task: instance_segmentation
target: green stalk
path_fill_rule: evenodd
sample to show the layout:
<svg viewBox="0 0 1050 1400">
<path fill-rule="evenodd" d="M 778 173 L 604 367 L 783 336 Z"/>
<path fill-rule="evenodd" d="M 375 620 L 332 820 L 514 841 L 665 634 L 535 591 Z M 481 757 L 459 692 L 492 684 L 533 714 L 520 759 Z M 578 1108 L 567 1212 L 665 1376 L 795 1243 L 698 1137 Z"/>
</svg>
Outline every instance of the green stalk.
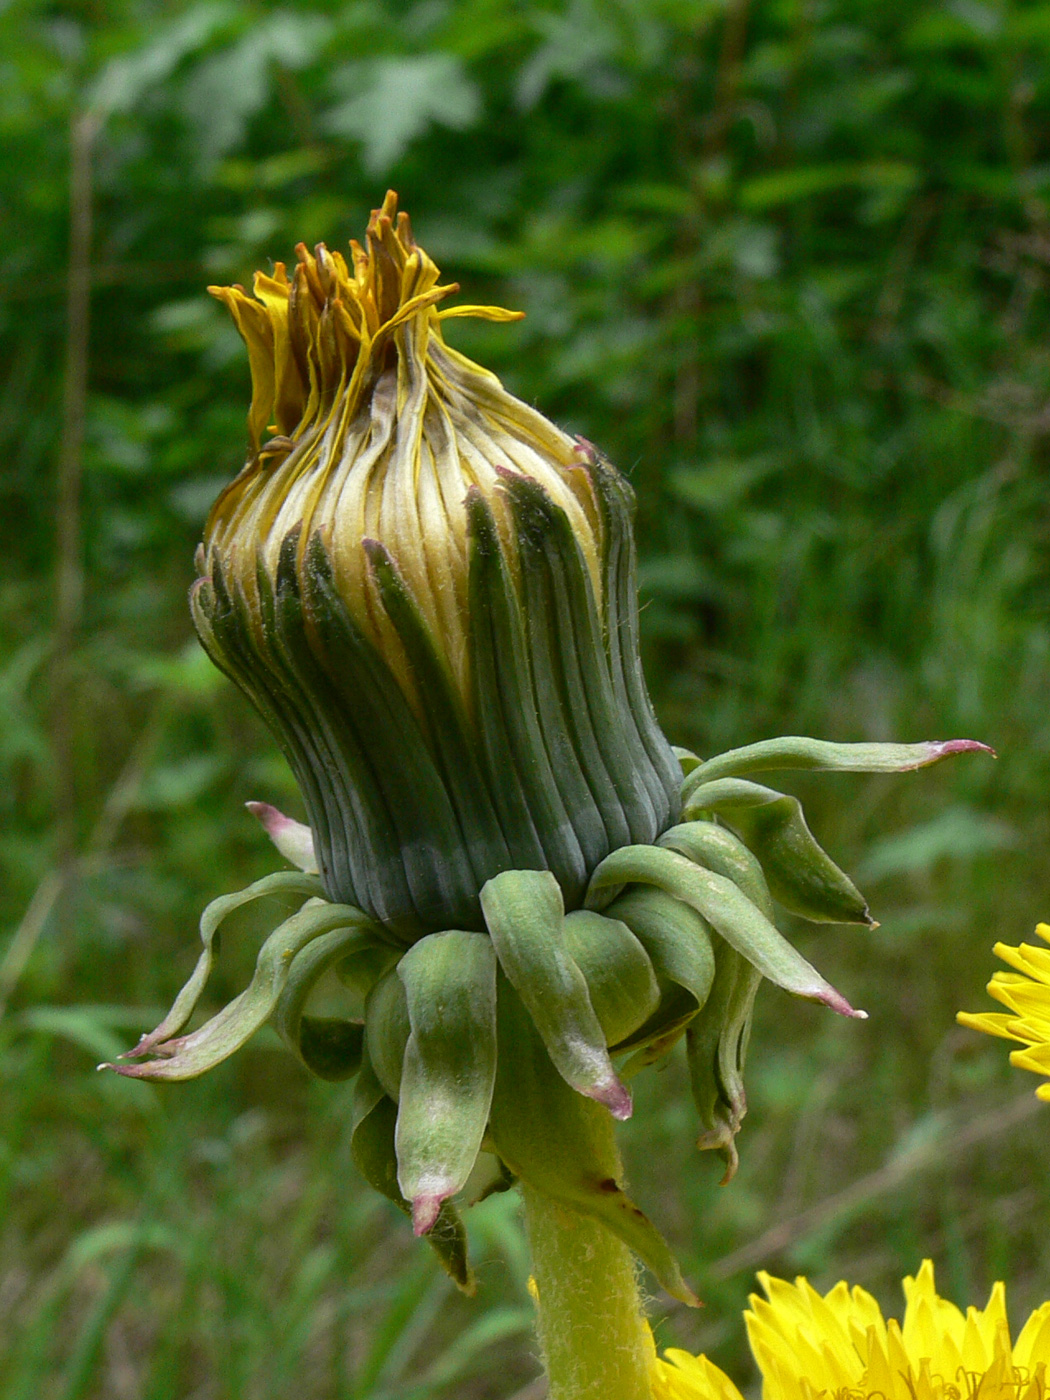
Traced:
<svg viewBox="0 0 1050 1400">
<path fill-rule="evenodd" d="M 599 1222 L 563 1206 L 523 1182 L 521 1188 L 538 1298 L 539 1331 L 550 1383 L 549 1400 L 651 1400 L 652 1341 L 642 1313 L 634 1260 L 628 1248 Z"/>
</svg>

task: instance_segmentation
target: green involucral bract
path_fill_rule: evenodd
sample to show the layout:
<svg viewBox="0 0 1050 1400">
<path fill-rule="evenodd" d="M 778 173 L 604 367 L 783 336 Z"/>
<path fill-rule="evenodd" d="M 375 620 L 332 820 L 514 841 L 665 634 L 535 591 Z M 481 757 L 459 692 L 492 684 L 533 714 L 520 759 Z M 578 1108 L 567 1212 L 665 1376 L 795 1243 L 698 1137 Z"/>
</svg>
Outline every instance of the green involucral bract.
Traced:
<svg viewBox="0 0 1050 1400">
<path fill-rule="evenodd" d="M 278 873 L 212 903 L 201 918 L 202 955 L 168 1016 L 112 1069 L 144 1079 L 189 1079 L 228 1057 L 268 1020 L 307 1070 L 328 1081 L 354 1080 L 352 1154 L 366 1180 L 412 1217 L 460 1288 L 474 1288 L 455 1202 L 523 1179 L 533 1190 L 602 1222 L 634 1250 L 675 1298 L 695 1302 L 660 1234 L 624 1192 L 604 1116 L 630 1116 L 629 1079 L 685 1041 L 702 1148 L 721 1151 L 731 1177 L 745 1104 L 743 1072 L 755 993 L 762 979 L 847 1015 L 860 1015 L 776 929 L 774 902 L 811 921 L 870 923 L 865 900 L 810 834 L 797 799 L 749 780 L 758 771 L 904 772 L 981 745 L 966 740 L 914 745 L 833 744 L 795 737 L 761 742 L 704 760 L 667 744 L 648 698 L 639 655 L 632 489 L 591 443 L 567 435 L 444 342 L 443 322 L 456 314 L 515 320 L 497 307 L 441 307 L 450 293 L 389 194 L 350 257 L 300 245 L 292 278 L 280 262 L 246 291 L 214 287 L 247 343 L 253 383 L 247 464 L 216 500 L 205 527 L 191 606 L 206 651 L 253 703 L 285 753 L 306 804 L 306 825 L 263 803 L 248 804 L 296 872 Z M 243 904 L 270 897 L 301 904 L 263 941 L 249 987 L 196 1030 L 185 1032 L 213 968 L 219 924 Z"/>
<path fill-rule="evenodd" d="M 412 1204 L 415 1234 L 425 1234 L 433 1227 L 443 1202 L 463 1188 L 476 1162 L 489 1119 L 497 1060 L 496 1003 L 496 956 L 491 939 L 481 933 L 450 931 L 430 935 L 413 946 L 401 959 L 396 971 L 405 989 L 410 1032 L 404 1048 L 395 1139 L 399 1187 Z"/>
</svg>

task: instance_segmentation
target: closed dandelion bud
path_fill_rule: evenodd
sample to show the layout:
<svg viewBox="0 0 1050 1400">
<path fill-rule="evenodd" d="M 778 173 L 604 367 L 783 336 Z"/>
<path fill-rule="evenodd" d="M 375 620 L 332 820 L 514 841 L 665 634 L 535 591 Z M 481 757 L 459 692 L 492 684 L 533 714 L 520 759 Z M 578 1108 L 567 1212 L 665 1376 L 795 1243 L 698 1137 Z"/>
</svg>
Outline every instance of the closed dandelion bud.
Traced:
<svg viewBox="0 0 1050 1400">
<path fill-rule="evenodd" d="M 328 898 L 360 907 L 406 942 L 451 926 L 481 929 L 480 889 L 503 870 L 551 870 L 569 908 L 580 906 L 591 871 L 617 847 L 653 840 L 678 817 L 680 770 L 650 708 L 638 660 L 630 488 L 589 444 L 569 437 L 443 341 L 443 320 L 462 315 L 515 319 L 497 308 L 441 306 L 450 292 L 390 195 L 368 225 L 367 250 L 353 245 L 352 269 L 338 253 L 299 246 L 295 273 L 257 274 L 254 298 L 238 287 L 211 289 L 228 306 L 248 346 L 253 378 L 249 463 L 217 500 L 207 523 L 192 607 L 198 631 L 212 658 L 246 691 L 285 749 L 307 804 L 321 879 Z"/>
<path fill-rule="evenodd" d="M 674 1297 L 695 1302 L 663 1238 L 624 1192 L 609 1120 L 631 1115 L 630 1077 L 685 1041 L 701 1146 L 721 1151 L 731 1177 L 746 1103 L 743 1074 L 755 992 L 763 980 L 849 1016 L 861 1016 L 777 930 L 776 904 L 810 921 L 872 924 L 864 898 L 816 842 L 794 797 L 752 781 L 752 775 L 794 768 L 847 772 L 904 772 L 981 744 L 841 745 L 797 738 L 763 741 L 707 759 L 671 749 L 657 726 L 640 671 L 631 488 L 588 442 L 569 437 L 443 341 L 443 321 L 459 314 L 513 320 L 501 309 L 442 305 L 450 293 L 389 194 L 349 265 L 322 245 L 243 288 L 216 288 L 248 345 L 253 381 L 247 466 L 219 497 L 206 524 L 191 608 L 204 647 L 254 704 L 287 754 L 308 811 L 307 827 L 262 802 L 249 804 L 283 857 L 296 866 L 212 902 L 201 917 L 199 961 L 168 1015 L 115 1069 L 145 1079 L 191 1079 L 229 1056 L 267 1021 L 309 1071 L 332 1082 L 354 1078 L 352 1152 L 365 1179 L 409 1214 L 462 1288 L 473 1286 L 455 1205 L 482 1152 L 495 1158 L 494 1190 L 520 1177 L 532 1191 L 603 1223 L 639 1256 Z M 222 920 L 245 903 L 275 895 L 302 903 L 262 944 L 250 986 L 202 1026 L 186 1031 L 212 970 Z M 311 994 L 331 972 L 357 1004 L 350 1017 L 311 1014 Z"/>
</svg>

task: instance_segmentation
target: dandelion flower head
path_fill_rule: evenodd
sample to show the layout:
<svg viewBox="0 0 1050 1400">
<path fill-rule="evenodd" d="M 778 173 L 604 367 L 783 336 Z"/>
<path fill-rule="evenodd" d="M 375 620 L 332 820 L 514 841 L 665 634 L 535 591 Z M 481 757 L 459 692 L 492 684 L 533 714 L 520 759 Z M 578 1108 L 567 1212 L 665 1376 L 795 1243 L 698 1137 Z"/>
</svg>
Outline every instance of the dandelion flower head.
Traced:
<svg viewBox="0 0 1050 1400">
<path fill-rule="evenodd" d="M 1050 1378 L 1050 1301 L 1034 1311 L 1013 1343 L 1007 1317 L 1004 1284 L 996 1283 L 984 1310 L 970 1307 L 966 1314 L 936 1293 L 933 1264 L 926 1259 L 916 1277 L 904 1279 L 906 1305 L 903 1323 L 884 1317 L 877 1301 L 863 1289 L 840 1282 L 823 1297 L 802 1277 L 792 1283 L 758 1274 L 767 1298 L 752 1295 L 745 1317 L 751 1347 L 763 1377 L 763 1400 L 870 1400 L 1046 1400 Z M 706 1358 L 671 1349 L 657 1364 L 654 1388 L 655 1400 L 741 1400 L 740 1392 L 730 1379 Z"/>
</svg>

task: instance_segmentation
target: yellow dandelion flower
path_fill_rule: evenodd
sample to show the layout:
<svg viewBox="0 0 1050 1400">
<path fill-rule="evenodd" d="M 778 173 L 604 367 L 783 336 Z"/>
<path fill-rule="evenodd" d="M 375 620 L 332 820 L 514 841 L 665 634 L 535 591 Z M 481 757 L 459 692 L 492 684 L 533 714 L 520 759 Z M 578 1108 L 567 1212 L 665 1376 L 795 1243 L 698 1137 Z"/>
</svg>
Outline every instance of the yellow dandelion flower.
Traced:
<svg viewBox="0 0 1050 1400">
<path fill-rule="evenodd" d="M 1022 1043 L 1027 1048 L 1011 1052 L 1011 1065 L 1050 1077 L 1050 950 L 1027 944 L 1014 947 L 999 942 L 994 947 L 994 953 L 1016 971 L 996 972 L 987 987 L 989 994 L 1009 1009 L 1009 1013 L 958 1013 L 957 1020 L 964 1026 Z M 1045 942 L 1050 943 L 1050 924 L 1041 923 L 1036 926 L 1036 934 Z M 1050 1082 L 1038 1086 L 1036 1093 L 1039 1098 L 1050 1102 Z"/>
<path fill-rule="evenodd" d="M 823 1297 L 802 1277 L 793 1284 L 759 1273 L 766 1299 L 753 1294 L 745 1318 L 751 1347 L 763 1375 L 763 1400 L 857 1400 L 878 1395 L 883 1400 L 1046 1400 L 1050 1378 L 1050 1301 L 1033 1311 L 1014 1344 L 1008 1327 L 1004 1284 L 996 1283 L 984 1310 L 970 1307 L 966 1314 L 937 1295 L 932 1262 L 926 1259 L 916 1277 L 904 1279 L 906 1305 L 903 1323 L 884 1319 L 877 1301 L 862 1289 L 841 1282 Z M 671 1349 L 656 1365 L 654 1400 L 741 1400 L 740 1392 L 730 1379 L 706 1358 Z"/>
</svg>

